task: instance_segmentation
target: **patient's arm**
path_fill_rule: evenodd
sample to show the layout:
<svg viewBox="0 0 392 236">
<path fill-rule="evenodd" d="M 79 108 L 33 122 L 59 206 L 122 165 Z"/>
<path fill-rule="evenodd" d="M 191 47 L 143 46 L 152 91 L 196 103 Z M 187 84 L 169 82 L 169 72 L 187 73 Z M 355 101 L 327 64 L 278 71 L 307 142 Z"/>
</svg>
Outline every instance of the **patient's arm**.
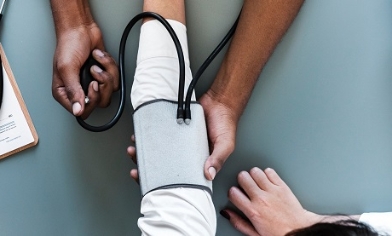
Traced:
<svg viewBox="0 0 392 236">
<path fill-rule="evenodd" d="M 138 225 L 143 235 L 215 235 L 216 225 L 216 216 L 210 191 L 203 187 L 198 180 L 212 184 L 205 179 L 203 172 L 204 161 L 208 156 L 208 144 L 203 112 L 194 115 L 191 125 L 177 124 L 176 119 L 176 105 L 169 101 L 177 101 L 178 91 L 179 68 L 177 54 L 173 41 L 163 25 L 157 21 L 151 20 L 145 20 L 141 29 L 137 63 L 131 95 L 132 105 L 136 110 L 133 116 L 135 132 L 137 138 L 138 169 L 140 176 L 140 186 L 142 191 L 141 212 L 143 216 L 139 218 Z M 158 13 L 167 19 L 179 38 L 184 53 L 185 65 L 185 89 L 193 77 L 190 72 L 185 21 L 185 8 L 183 0 L 145 0 L 143 10 Z M 203 135 L 190 135 L 189 131 L 201 131 L 205 129 Z M 197 126 L 197 116 L 203 121 L 202 129 Z M 197 137 L 197 142 L 187 142 L 187 137 Z M 195 145 L 197 150 L 202 150 L 203 159 L 199 158 Z M 205 145 L 201 149 L 197 143 L 201 140 Z M 202 107 L 197 104 L 197 110 L 202 111 Z"/>
</svg>

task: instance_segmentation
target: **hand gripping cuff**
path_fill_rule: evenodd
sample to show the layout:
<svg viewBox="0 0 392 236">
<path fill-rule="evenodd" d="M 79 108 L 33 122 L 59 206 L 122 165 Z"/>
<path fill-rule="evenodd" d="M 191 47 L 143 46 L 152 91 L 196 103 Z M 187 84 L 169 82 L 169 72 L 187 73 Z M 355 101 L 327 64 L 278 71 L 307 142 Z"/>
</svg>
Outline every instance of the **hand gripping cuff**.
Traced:
<svg viewBox="0 0 392 236">
<path fill-rule="evenodd" d="M 178 124 L 175 116 L 177 109 L 177 103 L 165 100 L 155 100 L 144 104 L 137 108 L 133 115 L 136 143 L 137 156 L 139 180 L 141 191 L 143 196 L 151 191 L 164 188 L 187 187 L 204 189 L 212 194 L 212 182 L 206 179 L 203 171 L 205 161 L 209 155 L 208 140 L 203 109 L 201 105 L 197 103 L 191 103 L 192 115 L 192 119 L 190 124 Z"/>
</svg>

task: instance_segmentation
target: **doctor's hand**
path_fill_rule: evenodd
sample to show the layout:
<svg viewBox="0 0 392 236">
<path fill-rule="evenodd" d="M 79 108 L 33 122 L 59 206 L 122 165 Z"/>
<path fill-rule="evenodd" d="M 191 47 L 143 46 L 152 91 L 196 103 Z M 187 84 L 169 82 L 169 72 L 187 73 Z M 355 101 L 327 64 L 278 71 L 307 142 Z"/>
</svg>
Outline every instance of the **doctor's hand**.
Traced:
<svg viewBox="0 0 392 236">
<path fill-rule="evenodd" d="M 52 95 L 60 104 L 75 116 L 80 116 L 85 120 L 96 106 L 105 107 L 110 104 L 111 94 L 119 88 L 119 72 L 115 61 L 104 49 L 102 35 L 97 23 L 93 22 L 88 25 L 81 25 L 78 27 L 65 29 L 57 33 L 57 45 L 54 57 L 53 68 Z M 80 69 L 93 50 L 93 57 L 105 68 L 100 68 L 96 66 L 91 67 L 90 70 L 96 81 L 91 82 L 89 86 L 88 93 L 85 95 L 81 86 L 79 77 Z M 85 104 L 85 96 L 89 97 L 89 103 Z"/>
<path fill-rule="evenodd" d="M 199 101 L 203 107 L 205 115 L 210 149 L 210 155 L 205 163 L 204 170 L 205 177 L 209 180 L 213 180 L 222 167 L 224 163 L 232 152 L 234 151 L 235 145 L 235 139 L 236 131 L 239 115 L 237 114 L 229 107 L 215 99 L 214 93 L 210 90 L 201 97 Z"/>
<path fill-rule="evenodd" d="M 323 220 L 324 217 L 308 211 L 303 208 L 297 198 L 286 184 L 278 175 L 274 170 L 269 168 L 264 171 L 258 168 L 252 168 L 249 172 L 243 171 L 238 174 L 238 181 L 239 187 L 231 187 L 228 193 L 229 200 L 241 211 L 242 211 L 248 219 L 244 219 L 239 215 L 230 209 L 225 209 L 220 212 L 222 216 L 228 219 L 237 230 L 246 235 L 254 236 L 258 235 L 269 236 L 278 236 L 284 235 L 293 230 L 307 227 Z"/>
</svg>

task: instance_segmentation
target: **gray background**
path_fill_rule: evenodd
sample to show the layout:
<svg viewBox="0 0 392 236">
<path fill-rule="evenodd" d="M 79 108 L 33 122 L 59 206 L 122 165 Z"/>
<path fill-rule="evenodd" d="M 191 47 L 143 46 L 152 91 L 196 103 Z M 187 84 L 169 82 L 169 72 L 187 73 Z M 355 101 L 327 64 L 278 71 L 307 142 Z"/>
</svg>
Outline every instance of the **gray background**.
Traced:
<svg viewBox="0 0 392 236">
<path fill-rule="evenodd" d="M 216 178 L 214 200 L 218 211 L 228 204 L 226 195 L 228 188 L 236 183 L 236 173 L 254 166 L 275 168 L 297 195 L 307 209 L 321 213 L 358 213 L 366 211 L 392 211 L 392 77 L 392 0 L 312 0 L 306 2 L 296 20 L 280 44 L 262 73 L 239 125 L 236 149 Z M 132 133 L 131 108 L 129 101 L 122 119 L 113 129 L 104 133 L 90 133 L 79 127 L 74 118 L 55 102 L 51 95 L 52 57 L 55 49 L 55 34 L 48 0 L 13 0 L 8 2 L 2 24 L 1 40 L 18 83 L 40 138 L 39 146 L 0 161 L 0 235 L 139 235 L 136 223 L 139 213 L 139 188 L 129 177 L 129 170 L 135 166 L 125 153 Z M 186 1 L 191 62 L 194 69 L 198 67 L 232 24 L 241 6 L 241 1 L 200 1 Z M 118 0 L 114 1 L 90 0 L 94 14 L 103 31 L 107 50 L 117 57 L 120 38 L 127 21 L 141 10 L 142 1 Z M 129 65 L 127 71 L 128 85 L 131 84 L 138 38 L 138 29 L 131 36 L 126 59 Z M 208 70 L 198 86 L 198 95 L 202 94 L 212 81 L 222 58 L 221 54 Z M 218 235 L 238 235 L 225 219 L 218 214 Z M 106 117 L 103 111 L 96 111 L 93 116 Z"/>
</svg>

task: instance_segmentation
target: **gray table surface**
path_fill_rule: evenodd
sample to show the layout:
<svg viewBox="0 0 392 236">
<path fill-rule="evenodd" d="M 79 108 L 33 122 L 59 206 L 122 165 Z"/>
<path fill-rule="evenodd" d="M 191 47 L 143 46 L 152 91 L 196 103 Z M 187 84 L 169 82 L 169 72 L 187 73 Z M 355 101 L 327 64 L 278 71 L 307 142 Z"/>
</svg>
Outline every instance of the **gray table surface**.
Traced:
<svg viewBox="0 0 392 236">
<path fill-rule="evenodd" d="M 366 211 L 392 211 L 392 203 L 392 0 L 312 0 L 306 2 L 296 20 L 278 47 L 262 73 L 239 125 L 236 149 L 214 182 L 214 201 L 218 212 L 229 203 L 226 194 L 229 187 L 236 184 L 236 173 L 254 166 L 275 168 L 307 209 L 321 213 L 358 213 Z M 0 235 L 138 235 L 137 220 L 139 216 L 140 196 L 138 186 L 129 177 L 129 170 L 135 166 L 125 153 L 132 133 L 132 111 L 129 101 L 121 121 L 112 129 L 104 133 L 90 133 L 80 128 L 74 119 L 51 96 L 52 59 L 55 47 L 55 38 L 49 0 L 28 1 L 14 0 L 8 2 L 2 24 L 1 41 L 40 138 L 39 146 L 0 161 Z M 186 1 L 190 52 L 193 70 L 198 67 L 232 24 L 241 6 L 242 1 Z M 116 57 L 121 34 L 128 20 L 141 11 L 142 1 L 119 0 L 115 1 L 90 0 L 94 14 L 102 29 L 107 49 Z M 131 84 L 139 30 L 135 30 L 130 37 L 127 58 L 128 91 Z M 197 88 L 199 96 L 208 88 L 222 59 L 221 54 L 208 70 Z M 218 235 L 238 235 L 225 219 L 218 214 Z M 94 113 L 95 117 L 104 116 L 107 110 Z"/>
</svg>

